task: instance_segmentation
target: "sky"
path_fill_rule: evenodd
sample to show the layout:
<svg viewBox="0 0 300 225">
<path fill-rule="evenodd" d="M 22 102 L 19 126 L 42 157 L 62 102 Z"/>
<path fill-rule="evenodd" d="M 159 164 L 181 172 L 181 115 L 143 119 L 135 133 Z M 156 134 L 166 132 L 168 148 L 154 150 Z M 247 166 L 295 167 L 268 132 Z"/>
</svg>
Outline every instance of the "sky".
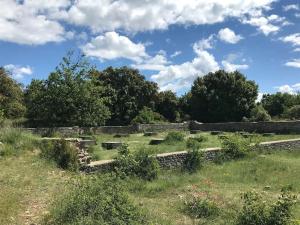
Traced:
<svg viewBox="0 0 300 225">
<path fill-rule="evenodd" d="M 171 90 L 181 95 L 189 91 L 192 84 L 196 77 L 221 69 L 231 72 L 237 70 L 244 74 L 249 80 L 255 80 L 259 87 L 260 96 L 264 93 L 286 92 L 293 93 L 300 91 L 300 0 L 169 0 L 0 0 L 0 65 L 10 72 L 13 78 L 27 86 L 32 79 L 45 79 L 52 72 L 69 50 L 82 51 L 91 63 L 101 70 L 109 66 L 117 67 L 126 66 L 138 69 L 147 79 L 158 83 L 160 90 Z"/>
</svg>

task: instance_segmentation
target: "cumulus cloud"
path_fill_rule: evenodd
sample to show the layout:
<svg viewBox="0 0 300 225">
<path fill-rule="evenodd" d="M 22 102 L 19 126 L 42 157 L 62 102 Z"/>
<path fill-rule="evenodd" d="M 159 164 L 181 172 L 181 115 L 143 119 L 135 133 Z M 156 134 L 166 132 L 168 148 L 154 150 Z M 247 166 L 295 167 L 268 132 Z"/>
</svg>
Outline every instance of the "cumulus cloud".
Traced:
<svg viewBox="0 0 300 225">
<path fill-rule="evenodd" d="M 219 69 L 219 66 L 215 59 L 213 55 L 209 53 L 206 49 L 212 48 L 213 40 L 212 36 L 208 37 L 210 38 L 200 40 L 193 45 L 193 49 L 196 55 L 196 56 L 193 60 L 185 62 L 181 64 L 175 65 L 171 65 L 167 66 L 156 74 L 152 75 L 151 78 L 153 81 L 157 82 L 161 90 L 166 90 L 179 91 L 189 87 L 192 83 L 198 76 L 202 76 L 210 72 L 213 72 Z"/>
<path fill-rule="evenodd" d="M 222 60 L 222 64 L 224 68 L 225 71 L 232 72 L 238 70 L 244 70 L 249 68 L 249 65 L 245 64 L 235 64 L 225 60 Z"/>
<path fill-rule="evenodd" d="M 286 43 L 290 43 L 294 46 L 300 46 L 300 33 L 296 33 L 283 37 L 282 37 L 279 39 Z"/>
<path fill-rule="evenodd" d="M 285 63 L 286 66 L 291 67 L 300 68 L 300 59 L 294 59 Z"/>
<path fill-rule="evenodd" d="M 147 70 L 160 71 L 165 69 L 167 67 L 165 66 L 171 63 L 167 60 L 166 55 L 161 52 L 160 53 L 156 55 L 153 57 L 148 57 L 141 62 L 137 64 L 134 64 L 131 66 L 140 70 Z"/>
<path fill-rule="evenodd" d="M 209 1 L 203 0 L 179 0 L 175 1 L 171 0 L 133 0 L 129 1 L 121 0 L 78 0 L 69 8 L 67 21 L 71 23 L 90 27 L 95 32 L 99 32 L 115 30 L 122 30 L 132 32 L 160 29 L 167 29 L 169 25 L 178 24 L 193 24 L 197 25 L 206 24 L 212 24 L 223 21 L 229 17 L 234 17 L 238 18 L 244 15 L 260 10 L 269 9 L 271 4 L 276 0 L 231 0 L 225 1 L 213 0 Z"/>
<path fill-rule="evenodd" d="M 13 78 L 17 80 L 21 80 L 23 79 L 25 75 L 31 75 L 33 73 L 33 69 L 29 66 L 24 66 L 24 67 L 17 65 L 9 64 L 4 66 L 4 69 L 10 72 Z"/>
<path fill-rule="evenodd" d="M 274 88 L 277 89 L 278 92 L 284 93 L 295 94 L 299 92 L 300 90 L 300 83 L 297 83 L 293 85 L 288 85 L 288 84 L 276 87 Z"/>
<path fill-rule="evenodd" d="M 177 56 L 182 54 L 182 52 L 180 51 L 175 51 L 174 53 L 169 56 L 172 58 L 173 58 Z"/>
<path fill-rule="evenodd" d="M 283 10 L 286 11 L 295 10 L 299 10 L 299 8 L 300 10 L 299 5 L 295 4 L 289 4 L 291 5 L 287 5 L 283 6 Z"/>
<path fill-rule="evenodd" d="M 124 58 L 132 60 L 137 62 L 141 62 L 144 58 L 148 57 L 146 52 L 145 47 L 142 43 L 135 43 L 131 41 L 128 37 L 120 35 L 115 32 L 107 32 L 103 35 L 100 35 L 94 38 L 88 43 L 81 47 L 82 51 L 88 56 L 97 58 L 100 60 L 109 60 L 113 59 Z"/>
<path fill-rule="evenodd" d="M 228 28 L 223 28 L 225 29 L 221 29 L 218 33 L 218 35 L 219 39 L 223 41 L 231 44 L 235 44 L 240 41 L 240 40 L 244 38 L 240 35 L 236 35 L 235 32 Z"/>
<path fill-rule="evenodd" d="M 253 26 L 257 27 L 259 31 L 263 33 L 264 35 L 268 36 L 269 34 L 278 32 L 280 30 L 280 24 L 276 25 L 271 23 L 273 20 L 272 18 L 269 18 L 262 16 L 258 17 L 256 17 L 244 18 L 242 21 L 243 23 L 252 25 Z M 283 21 L 280 23 L 282 23 L 281 25 L 283 25 Z"/>
<path fill-rule="evenodd" d="M 12 42 L 20 44 L 39 45 L 44 44 L 48 42 L 60 42 L 65 40 L 65 30 L 62 25 L 56 21 L 48 18 L 46 14 L 46 9 L 53 10 L 57 9 L 61 7 L 62 1 L 50 1 L 46 2 L 41 0 L 35 1 L 31 0 L 25 1 L 21 4 L 16 1 L 8 0 L 2 0 L 0 10 L 0 40 L 5 41 Z"/>
</svg>

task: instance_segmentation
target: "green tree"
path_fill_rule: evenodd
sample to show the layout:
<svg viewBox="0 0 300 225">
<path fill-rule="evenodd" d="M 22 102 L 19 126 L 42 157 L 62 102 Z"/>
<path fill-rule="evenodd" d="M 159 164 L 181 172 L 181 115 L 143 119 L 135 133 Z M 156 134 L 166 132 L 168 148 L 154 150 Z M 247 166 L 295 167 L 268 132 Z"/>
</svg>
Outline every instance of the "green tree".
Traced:
<svg viewBox="0 0 300 225">
<path fill-rule="evenodd" d="M 55 71 L 49 75 L 48 79 L 40 81 L 38 80 L 33 80 L 26 90 L 25 96 L 28 109 L 28 117 L 33 124 L 52 126 L 72 126 L 76 125 L 81 126 L 92 126 L 103 125 L 109 117 L 110 113 L 108 107 L 105 105 L 108 103 L 109 99 L 103 96 L 106 94 L 106 89 L 95 79 L 91 75 L 93 69 L 84 59 L 82 55 L 77 59 L 75 59 L 73 53 L 69 53 L 65 58 L 64 56 L 62 63 L 57 67 Z"/>
<path fill-rule="evenodd" d="M 158 95 L 156 104 L 156 108 L 157 112 L 158 112 L 171 122 L 175 122 L 179 120 L 180 119 L 180 115 L 178 109 L 179 105 L 179 101 L 175 94 L 171 91 L 162 91 L 164 92 L 159 92 Z"/>
<path fill-rule="evenodd" d="M 98 71 L 94 71 L 94 76 L 106 86 L 111 88 L 111 92 L 107 93 L 110 97 L 111 101 L 109 106 L 112 113 L 110 124 L 114 124 L 119 125 L 129 124 L 137 115 L 145 106 L 150 108 L 153 110 L 155 106 L 155 98 L 157 94 L 158 90 L 157 84 L 153 82 L 146 81 L 144 76 L 141 75 L 138 70 L 132 69 L 127 67 L 115 68 L 110 67 L 100 72 Z"/>
<path fill-rule="evenodd" d="M 17 83 L 14 79 L 11 78 L 9 74 L 4 68 L 0 67 L 0 111 L 2 111 L 4 117 L 6 118 L 13 119 L 23 117 L 26 110 L 24 103 L 23 93 L 21 85 Z"/>
<path fill-rule="evenodd" d="M 241 121 L 243 117 L 248 117 L 251 110 L 255 106 L 255 102 L 258 92 L 258 85 L 253 81 L 247 80 L 245 76 L 237 71 L 233 72 L 227 72 L 220 70 L 214 73 L 210 73 L 203 77 L 200 77 L 195 80 L 191 90 L 191 94 L 190 105 L 192 118 L 202 122 L 218 122 Z"/>
<path fill-rule="evenodd" d="M 263 106 L 268 112 L 271 116 L 280 116 L 289 108 L 297 103 L 297 99 L 299 99 L 300 98 L 296 95 L 294 95 L 286 93 L 281 93 L 279 92 L 275 94 L 267 94 L 263 95 L 262 100 L 261 102 Z"/>
</svg>

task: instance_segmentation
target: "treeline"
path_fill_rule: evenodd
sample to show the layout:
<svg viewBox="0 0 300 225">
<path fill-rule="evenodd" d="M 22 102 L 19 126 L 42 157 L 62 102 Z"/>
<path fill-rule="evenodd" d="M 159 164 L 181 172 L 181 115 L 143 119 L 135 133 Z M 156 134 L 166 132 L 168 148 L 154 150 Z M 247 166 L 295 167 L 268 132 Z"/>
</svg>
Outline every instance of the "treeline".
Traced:
<svg viewBox="0 0 300 225">
<path fill-rule="evenodd" d="M 110 67 L 102 71 L 97 70 L 87 62 L 83 56 L 75 60 L 72 54 L 68 54 L 54 71 L 44 80 L 32 80 L 30 84 L 24 88 L 11 78 L 10 74 L 0 67 L 0 120 L 6 119 L 26 118 L 27 126 L 89 126 L 112 125 L 124 125 L 135 123 L 179 122 L 193 119 L 203 122 L 259 121 L 271 120 L 271 117 L 278 119 L 284 118 L 291 119 L 300 119 L 300 94 L 296 95 L 279 93 L 264 95 L 260 104 L 256 102 L 258 91 L 258 85 L 253 81 L 247 80 L 245 76 L 238 71 L 229 73 L 222 70 L 197 78 L 194 82 L 190 91 L 180 97 L 171 91 L 160 91 L 157 84 L 148 80 L 136 70 L 128 67 L 114 68 Z"/>
</svg>

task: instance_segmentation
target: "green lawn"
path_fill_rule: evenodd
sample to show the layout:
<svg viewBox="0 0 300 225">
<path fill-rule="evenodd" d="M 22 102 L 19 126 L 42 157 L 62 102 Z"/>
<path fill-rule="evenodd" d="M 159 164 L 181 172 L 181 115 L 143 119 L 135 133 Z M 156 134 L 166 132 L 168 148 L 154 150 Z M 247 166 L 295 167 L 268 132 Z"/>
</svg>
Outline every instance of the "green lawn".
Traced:
<svg viewBox="0 0 300 225">
<path fill-rule="evenodd" d="M 158 145 L 154 146 L 149 144 L 149 140 L 157 138 L 165 138 L 168 132 L 163 132 L 153 137 L 145 137 L 142 133 L 136 134 L 132 134 L 128 137 L 116 138 L 112 135 L 102 134 L 104 135 L 99 135 L 95 136 L 98 145 L 94 148 L 94 152 L 92 154 L 95 160 L 103 160 L 110 159 L 114 158 L 117 154 L 118 150 L 106 150 L 101 147 L 101 143 L 107 141 L 120 141 L 124 143 L 128 144 L 130 151 L 134 152 L 141 148 L 146 148 L 150 152 L 154 154 L 181 151 L 186 150 L 186 144 L 183 142 L 175 143 L 171 145 L 163 144 Z M 217 135 L 212 135 L 208 132 L 204 132 L 200 134 L 191 134 L 188 132 L 182 132 L 185 134 L 186 138 L 191 137 L 204 136 L 208 139 L 202 143 L 202 148 L 215 147 L 220 147 L 221 143 Z M 290 134 L 286 135 L 276 135 L 268 137 L 265 137 L 261 135 L 253 139 L 260 142 L 269 141 L 282 140 L 289 139 L 300 138 L 300 135 Z"/>
</svg>

